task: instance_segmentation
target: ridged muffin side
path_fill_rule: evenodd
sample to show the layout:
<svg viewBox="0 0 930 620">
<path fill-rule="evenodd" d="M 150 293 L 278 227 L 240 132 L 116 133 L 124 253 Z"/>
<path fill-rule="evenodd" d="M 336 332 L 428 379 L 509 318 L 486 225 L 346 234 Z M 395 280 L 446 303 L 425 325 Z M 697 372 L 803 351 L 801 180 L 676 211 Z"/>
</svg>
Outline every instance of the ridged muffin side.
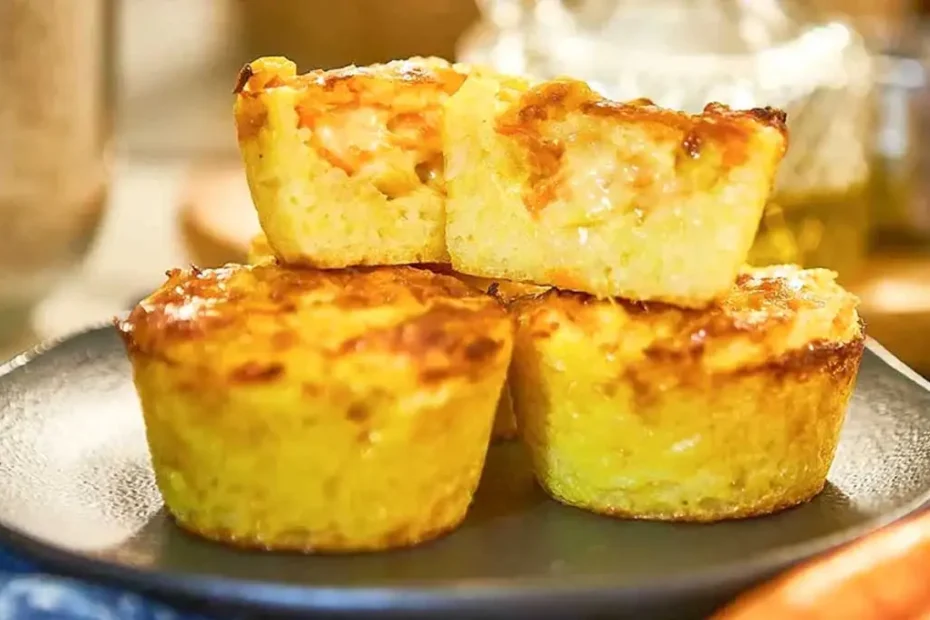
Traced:
<svg viewBox="0 0 930 620">
<path fill-rule="evenodd" d="M 660 304 L 639 304 L 555 291 L 516 303 L 517 335 L 510 379 L 516 414 L 540 484 L 556 499 L 591 511 L 621 517 L 667 520 L 711 521 L 770 513 L 806 501 L 822 491 L 835 451 L 863 350 L 864 332 L 856 310 L 857 300 L 835 283 L 833 272 L 782 267 L 743 270 L 729 294 L 706 310 L 688 310 Z"/>
<path fill-rule="evenodd" d="M 452 278 L 406 267 L 321 271 L 264 264 L 207 270 L 174 270 L 162 287 L 137 306 L 119 326 L 131 360 L 157 481 L 168 510 L 182 527 L 206 537 L 240 546 L 310 552 L 342 552 L 376 550 L 417 544 L 456 527 L 464 517 L 481 474 L 498 397 L 506 375 L 512 347 L 512 321 L 497 302 Z"/>
</svg>

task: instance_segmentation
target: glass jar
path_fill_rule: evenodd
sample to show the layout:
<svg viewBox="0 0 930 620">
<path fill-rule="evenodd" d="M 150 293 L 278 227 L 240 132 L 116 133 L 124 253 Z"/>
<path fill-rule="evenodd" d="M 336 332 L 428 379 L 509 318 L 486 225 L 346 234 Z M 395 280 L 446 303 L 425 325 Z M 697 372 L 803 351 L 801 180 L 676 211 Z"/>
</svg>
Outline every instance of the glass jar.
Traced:
<svg viewBox="0 0 930 620">
<path fill-rule="evenodd" d="M 873 60 L 861 37 L 851 27 L 839 22 L 820 22 L 811 18 L 802 2 L 765 0 L 479 0 L 484 19 L 461 38 L 457 53 L 461 61 L 488 64 L 506 72 L 523 72 L 543 79 L 567 74 L 584 80 L 607 96 L 624 101 L 644 96 L 661 105 L 696 113 L 712 100 L 738 108 L 776 106 L 787 111 L 791 145 L 783 162 L 750 259 L 755 264 L 790 262 L 836 269 L 844 279 L 855 275 L 865 254 L 868 235 L 868 187 L 873 128 Z"/>
<path fill-rule="evenodd" d="M 0 230 L 4 236 L 0 248 L 0 341 L 5 345 L 28 328 L 31 309 L 71 272 L 85 254 L 96 231 L 107 196 L 112 93 L 109 66 L 112 59 L 112 4 L 106 0 L 0 0 L 0 83 L 4 84 L 0 105 Z"/>
<path fill-rule="evenodd" d="M 930 250 L 930 152 L 926 147 L 930 133 L 930 80 L 927 71 L 930 60 L 926 51 L 918 47 L 925 42 L 919 40 L 926 35 L 915 29 L 908 45 L 902 45 L 878 58 L 878 109 L 880 122 L 877 134 L 877 144 L 873 167 L 873 243 L 879 251 L 911 249 Z"/>
</svg>

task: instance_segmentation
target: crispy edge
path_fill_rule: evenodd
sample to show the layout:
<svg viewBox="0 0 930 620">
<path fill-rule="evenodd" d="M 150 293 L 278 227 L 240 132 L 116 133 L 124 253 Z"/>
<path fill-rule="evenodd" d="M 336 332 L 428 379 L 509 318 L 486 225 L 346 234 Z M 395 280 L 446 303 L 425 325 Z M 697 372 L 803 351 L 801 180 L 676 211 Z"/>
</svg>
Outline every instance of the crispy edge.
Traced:
<svg viewBox="0 0 930 620">
<path fill-rule="evenodd" d="M 774 323 L 768 323 L 751 328 L 722 317 L 722 312 L 679 309 L 697 317 L 707 317 L 708 321 L 694 323 L 671 340 L 659 341 L 644 350 L 644 358 L 625 366 L 617 377 L 602 386 L 608 394 L 623 383 L 635 385 L 638 402 L 645 405 L 659 397 L 663 391 L 673 386 L 713 389 L 715 385 L 736 377 L 759 373 L 767 373 L 782 380 L 790 377 L 825 371 L 839 377 L 848 373 L 847 362 L 854 361 L 857 369 L 865 341 L 865 323 L 857 314 L 858 336 L 848 341 L 813 339 L 801 348 L 787 351 L 773 358 L 761 359 L 757 363 L 726 371 L 713 371 L 702 364 L 707 344 L 714 339 L 745 335 L 756 341 L 764 341 Z M 533 340 L 548 340 L 562 327 L 558 321 L 545 319 L 546 310 L 553 309 L 574 325 L 580 325 L 578 313 L 593 297 L 578 293 L 550 289 L 538 295 L 517 299 L 511 306 L 518 322 L 523 322 L 526 336 Z M 610 300 L 635 316 L 647 314 L 664 304 L 648 304 L 623 300 Z M 551 298 L 569 301 L 554 308 L 543 304 Z"/>
<path fill-rule="evenodd" d="M 427 386 L 459 375 L 478 381 L 487 365 L 494 363 L 509 346 L 514 330 L 513 320 L 499 302 L 455 278 L 412 267 L 380 268 L 357 268 L 327 271 L 284 268 L 271 264 L 210 269 L 169 270 L 166 283 L 135 307 L 126 319 L 114 319 L 114 323 L 130 355 L 179 365 L 165 350 L 173 345 L 206 339 L 213 332 L 246 323 L 252 315 L 287 315 L 299 310 L 294 298 L 322 286 L 335 286 L 341 291 L 332 305 L 347 311 L 392 305 L 397 289 L 403 289 L 423 311 L 392 324 L 347 338 L 330 350 L 319 349 L 320 354 L 334 361 L 356 354 L 379 352 L 408 357 L 417 363 L 419 379 Z M 279 379 L 286 370 L 280 362 L 264 357 L 246 361 L 229 371 L 225 378 L 234 384 L 257 383 Z M 271 275 L 271 282 L 254 279 L 252 284 L 267 294 L 252 300 L 239 290 L 227 290 L 225 282 L 237 272 Z M 178 309 L 204 307 L 216 299 L 230 306 L 226 310 L 211 305 L 210 311 L 188 317 Z M 268 345 L 282 351 L 294 346 L 296 338 L 270 338 Z"/>
<path fill-rule="evenodd" d="M 706 145 L 713 144 L 723 152 L 723 167 L 730 168 L 741 165 L 747 159 L 750 137 L 761 128 L 771 127 L 782 135 L 782 156 L 787 148 L 787 116 L 784 111 L 770 107 L 736 111 L 721 103 L 708 103 L 700 115 L 692 115 L 658 107 L 650 99 L 639 99 L 624 103 L 607 99 L 596 93 L 585 82 L 564 78 L 540 84 L 524 92 L 518 101 L 497 117 L 494 127 L 498 134 L 513 140 L 526 150 L 529 169 L 528 186 L 523 196 L 524 205 L 533 216 L 537 215 L 555 199 L 558 189 L 558 175 L 566 148 L 562 142 L 547 135 L 546 124 L 563 120 L 570 114 L 578 113 L 594 117 L 609 118 L 618 122 L 639 124 L 656 135 L 679 140 L 679 155 L 682 160 L 699 160 Z"/>
</svg>

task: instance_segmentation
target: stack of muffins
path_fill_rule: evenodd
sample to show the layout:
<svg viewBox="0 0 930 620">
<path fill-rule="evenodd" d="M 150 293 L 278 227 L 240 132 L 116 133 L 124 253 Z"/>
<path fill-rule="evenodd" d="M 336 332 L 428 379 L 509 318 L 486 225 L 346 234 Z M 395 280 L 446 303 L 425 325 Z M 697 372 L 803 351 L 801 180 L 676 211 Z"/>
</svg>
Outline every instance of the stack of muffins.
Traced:
<svg viewBox="0 0 930 620">
<path fill-rule="evenodd" d="M 743 266 L 786 143 L 785 114 L 771 108 L 739 112 L 712 103 L 698 116 L 661 109 L 646 100 L 612 103 L 573 79 L 540 82 L 424 58 L 300 75 L 286 58 L 262 58 L 244 67 L 236 87 L 235 117 L 246 173 L 263 232 L 246 265 L 172 271 L 166 283 L 119 324 L 131 358 L 158 484 L 170 513 L 187 530 L 242 546 L 321 552 L 376 550 L 416 544 L 455 528 L 464 518 L 481 475 L 491 437 L 510 438 L 517 429 L 542 487 L 560 502 L 602 513 L 637 518 L 711 521 L 771 512 L 810 499 L 824 486 L 864 345 L 855 299 L 836 284 L 832 272 L 785 267 L 753 269 Z"/>
</svg>

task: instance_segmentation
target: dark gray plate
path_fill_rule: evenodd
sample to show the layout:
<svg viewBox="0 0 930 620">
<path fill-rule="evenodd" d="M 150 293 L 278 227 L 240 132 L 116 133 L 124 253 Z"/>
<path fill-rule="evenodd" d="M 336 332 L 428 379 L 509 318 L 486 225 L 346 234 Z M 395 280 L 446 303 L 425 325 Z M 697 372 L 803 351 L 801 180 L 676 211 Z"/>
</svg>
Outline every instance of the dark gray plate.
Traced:
<svg viewBox="0 0 930 620">
<path fill-rule="evenodd" d="M 452 616 L 681 617 L 702 613 L 747 586 L 800 559 L 849 540 L 923 505 L 930 489 L 930 395 L 927 384 L 873 343 L 866 353 L 841 445 L 825 492 L 807 505 L 770 517 L 712 525 L 680 525 L 616 521 L 565 507 L 547 499 L 533 483 L 518 445 L 494 447 L 473 508 L 461 529 L 440 540 L 413 550 L 349 557 L 308 557 L 242 552 L 196 539 L 181 532 L 165 517 L 149 464 L 141 417 L 122 346 L 112 328 L 101 328 L 12 361 L 0 378 L 0 537 L 60 571 L 118 582 L 143 590 L 248 609 L 301 613 Z"/>
</svg>

